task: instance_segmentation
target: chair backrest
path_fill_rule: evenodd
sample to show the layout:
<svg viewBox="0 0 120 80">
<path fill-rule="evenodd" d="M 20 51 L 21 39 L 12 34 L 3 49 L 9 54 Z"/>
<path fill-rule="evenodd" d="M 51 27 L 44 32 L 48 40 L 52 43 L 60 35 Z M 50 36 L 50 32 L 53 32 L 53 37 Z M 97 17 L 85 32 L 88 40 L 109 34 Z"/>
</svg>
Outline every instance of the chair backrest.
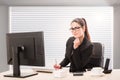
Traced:
<svg viewBox="0 0 120 80">
<path fill-rule="evenodd" d="M 104 59 L 103 55 L 104 53 L 104 48 L 103 44 L 102 44 L 98 42 L 93 42 L 93 54 L 90 59 L 89 64 L 91 67 L 103 67 Z"/>
</svg>

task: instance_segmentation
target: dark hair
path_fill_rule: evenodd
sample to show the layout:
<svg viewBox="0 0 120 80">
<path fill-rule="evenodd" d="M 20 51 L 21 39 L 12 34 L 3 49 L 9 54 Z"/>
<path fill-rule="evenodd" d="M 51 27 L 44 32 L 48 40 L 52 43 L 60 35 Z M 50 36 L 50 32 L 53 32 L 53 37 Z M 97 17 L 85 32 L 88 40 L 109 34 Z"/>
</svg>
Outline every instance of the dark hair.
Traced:
<svg viewBox="0 0 120 80">
<path fill-rule="evenodd" d="M 71 23 L 75 22 L 79 24 L 80 26 L 81 24 L 82 29 L 84 25 L 85 27 L 85 35 L 88 39 L 89 41 L 90 39 L 90 35 L 88 31 L 87 23 L 85 19 L 83 18 L 75 18 Z"/>
</svg>

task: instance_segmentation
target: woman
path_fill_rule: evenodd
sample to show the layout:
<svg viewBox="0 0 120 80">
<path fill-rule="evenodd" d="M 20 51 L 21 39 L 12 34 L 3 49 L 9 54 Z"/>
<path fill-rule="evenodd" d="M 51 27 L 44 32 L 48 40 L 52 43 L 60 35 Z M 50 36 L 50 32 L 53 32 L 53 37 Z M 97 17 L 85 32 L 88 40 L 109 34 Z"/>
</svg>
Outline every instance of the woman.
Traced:
<svg viewBox="0 0 120 80">
<path fill-rule="evenodd" d="M 90 34 L 89 36 L 86 20 L 83 18 L 75 18 L 71 23 L 71 27 L 70 29 L 72 33 L 73 37 L 70 37 L 67 42 L 66 45 L 66 50 L 65 57 L 61 63 L 59 65 L 55 64 L 54 67 L 54 68 L 59 69 L 63 67 L 64 67 L 70 63 L 70 72 L 78 72 L 85 71 L 86 68 L 89 68 L 89 65 L 88 64 L 93 51 L 93 46 L 91 42 L 90 41 Z"/>
</svg>

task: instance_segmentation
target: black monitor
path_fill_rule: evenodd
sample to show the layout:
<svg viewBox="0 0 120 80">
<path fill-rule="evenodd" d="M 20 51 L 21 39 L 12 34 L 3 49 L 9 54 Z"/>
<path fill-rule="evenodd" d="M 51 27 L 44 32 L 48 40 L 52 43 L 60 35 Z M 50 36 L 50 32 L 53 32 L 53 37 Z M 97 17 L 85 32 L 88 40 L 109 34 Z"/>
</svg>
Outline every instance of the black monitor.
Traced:
<svg viewBox="0 0 120 80">
<path fill-rule="evenodd" d="M 10 77 L 22 77 L 22 78 L 34 75 L 38 74 L 37 73 L 33 74 L 25 74 L 20 72 L 20 65 L 36 66 L 45 66 L 45 60 L 44 45 L 44 34 L 41 30 L 41 32 L 32 32 L 16 33 L 7 33 L 6 38 L 7 36 L 7 60 L 8 64 L 12 64 L 13 66 L 13 73 L 9 75 L 5 75 L 3 76 Z"/>
</svg>

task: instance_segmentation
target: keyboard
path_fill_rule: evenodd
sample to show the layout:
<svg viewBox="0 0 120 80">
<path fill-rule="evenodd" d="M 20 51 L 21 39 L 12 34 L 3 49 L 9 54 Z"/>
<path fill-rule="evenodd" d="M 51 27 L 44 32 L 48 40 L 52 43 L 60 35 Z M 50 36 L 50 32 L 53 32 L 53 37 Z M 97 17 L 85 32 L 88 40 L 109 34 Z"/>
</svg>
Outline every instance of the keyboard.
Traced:
<svg viewBox="0 0 120 80">
<path fill-rule="evenodd" d="M 53 71 L 54 69 L 42 68 L 34 68 L 32 69 L 36 71 L 36 72 L 49 73 L 53 73 Z"/>
</svg>

